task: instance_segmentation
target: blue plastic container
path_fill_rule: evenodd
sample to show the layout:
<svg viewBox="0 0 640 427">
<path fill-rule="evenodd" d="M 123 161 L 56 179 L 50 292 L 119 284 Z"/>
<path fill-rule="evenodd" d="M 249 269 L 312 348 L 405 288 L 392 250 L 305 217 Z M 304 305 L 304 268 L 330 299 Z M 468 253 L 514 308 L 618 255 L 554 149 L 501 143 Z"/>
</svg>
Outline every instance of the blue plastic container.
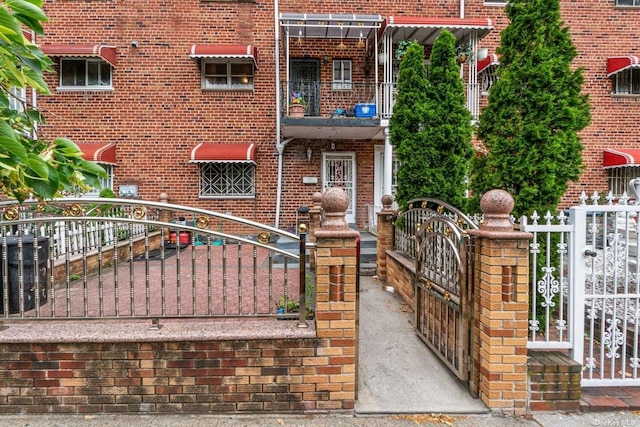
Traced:
<svg viewBox="0 0 640 427">
<path fill-rule="evenodd" d="M 363 103 L 361 104 L 356 104 L 355 109 L 355 116 L 358 117 L 372 117 L 376 116 L 376 105 L 371 103 Z"/>
</svg>

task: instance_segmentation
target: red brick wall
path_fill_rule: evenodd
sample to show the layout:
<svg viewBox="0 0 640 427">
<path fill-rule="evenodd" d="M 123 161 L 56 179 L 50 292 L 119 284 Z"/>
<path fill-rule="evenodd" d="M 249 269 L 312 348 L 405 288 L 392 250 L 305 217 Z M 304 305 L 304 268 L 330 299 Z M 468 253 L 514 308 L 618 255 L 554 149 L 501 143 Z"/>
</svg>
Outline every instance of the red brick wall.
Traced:
<svg viewBox="0 0 640 427">
<path fill-rule="evenodd" d="M 139 183 L 140 198 L 154 199 L 159 192 L 169 193 L 170 201 L 233 214 L 261 222 L 274 224 L 278 156 L 275 146 L 276 139 L 273 2 L 137 1 L 132 2 L 47 0 L 44 9 L 51 18 L 39 43 L 109 43 L 118 47 L 118 64 L 113 74 L 114 92 L 55 92 L 57 74 L 48 77 L 55 94 L 38 98 L 48 123 L 41 128 L 43 136 L 66 136 L 78 142 L 115 142 L 119 145 L 115 186 L 132 181 Z M 612 1 L 587 3 L 562 1 L 562 14 L 570 28 L 580 55 L 574 64 L 585 67 L 585 91 L 590 93 L 593 110 L 592 124 L 582 134 L 585 144 L 584 158 L 587 169 L 579 184 L 572 185 L 566 197 L 567 203 L 573 203 L 581 189 L 601 189 L 606 187 L 605 172 L 601 169 L 602 149 L 606 147 L 629 147 L 638 144 L 636 119 L 640 111 L 640 97 L 610 97 L 610 80 L 606 78 L 606 56 L 638 54 L 638 36 L 631 30 L 640 18 L 640 10 L 615 8 Z M 245 200 L 198 199 L 198 166 L 188 162 L 190 148 L 203 141 L 229 143 L 258 143 L 258 161 L 255 199 Z M 203 92 L 200 88 L 200 71 L 196 62 L 188 58 L 188 49 L 194 43 L 231 44 L 252 44 L 258 47 L 258 68 L 253 92 Z M 320 189 L 319 185 L 302 185 L 302 176 L 320 176 L 320 153 L 331 145 L 329 140 L 292 141 L 285 150 L 281 221 L 281 228 L 293 227 L 296 208 L 308 204 L 309 195 Z M 455 17 L 459 15 L 459 3 L 417 3 L 410 1 L 390 2 L 379 0 L 348 5 L 336 0 L 305 2 L 303 11 L 298 1 L 288 0 L 279 3 L 279 12 L 345 13 Z M 357 217 L 359 226 L 364 228 L 367 217 L 366 203 L 378 203 L 373 200 L 373 146 L 383 141 L 336 141 L 336 150 L 357 152 Z M 507 23 L 502 7 L 484 6 L 482 0 L 467 0 L 465 17 L 490 17 L 496 27 L 479 44 L 493 51 L 499 40 L 499 32 Z M 317 51 L 311 41 L 306 41 L 300 51 L 291 53 L 320 58 L 326 53 L 325 46 Z M 356 50 L 347 55 L 354 58 L 354 77 L 363 73 L 363 55 Z M 321 65 L 322 78 L 329 76 L 331 65 Z M 312 162 L 307 162 L 306 146 L 313 148 Z M 284 61 L 281 57 L 281 79 L 285 79 Z M 133 40 L 139 43 L 138 49 L 130 47 Z M 331 58 L 338 54 L 330 50 Z"/>
<path fill-rule="evenodd" d="M 0 344 L 0 387 L 3 391 L 0 401 L 0 413 L 181 413 L 214 412 L 273 412 L 353 409 L 353 399 L 344 399 L 336 391 L 336 384 L 329 382 L 330 374 L 339 368 L 330 366 L 329 357 L 319 355 L 319 350 L 328 344 L 322 339 L 282 339 L 278 340 L 246 340 L 199 342 L 138 343 L 26 344 Z"/>
</svg>

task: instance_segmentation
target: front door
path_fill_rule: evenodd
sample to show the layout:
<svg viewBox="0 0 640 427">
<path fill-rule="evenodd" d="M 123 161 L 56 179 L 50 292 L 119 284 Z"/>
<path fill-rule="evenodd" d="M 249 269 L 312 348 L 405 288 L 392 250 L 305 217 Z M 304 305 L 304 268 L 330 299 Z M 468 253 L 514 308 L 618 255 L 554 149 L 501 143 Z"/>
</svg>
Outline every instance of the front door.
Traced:
<svg viewBox="0 0 640 427">
<path fill-rule="evenodd" d="M 355 153 L 338 153 L 331 152 L 327 153 L 323 153 L 323 170 L 322 174 L 323 178 L 322 187 L 323 193 L 327 188 L 339 187 L 344 189 L 349 197 L 349 205 L 346 214 L 346 221 L 349 223 L 355 223 L 356 219 L 355 215 L 356 197 L 356 176 Z"/>
<path fill-rule="evenodd" d="M 307 103 L 307 109 L 305 115 L 312 116 L 318 116 L 320 111 L 320 67 L 318 59 L 291 59 L 291 79 L 290 92 L 288 95 L 290 100 L 292 92 L 296 92 L 301 93 L 303 98 Z"/>
</svg>

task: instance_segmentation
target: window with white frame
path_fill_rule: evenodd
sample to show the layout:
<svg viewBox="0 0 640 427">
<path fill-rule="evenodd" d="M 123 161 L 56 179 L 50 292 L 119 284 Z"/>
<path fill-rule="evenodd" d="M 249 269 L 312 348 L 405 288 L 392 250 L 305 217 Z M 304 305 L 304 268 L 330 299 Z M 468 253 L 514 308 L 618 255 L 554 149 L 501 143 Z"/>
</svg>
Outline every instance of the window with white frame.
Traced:
<svg viewBox="0 0 640 427">
<path fill-rule="evenodd" d="M 200 197 L 223 198 L 251 198 L 255 196 L 255 164 L 247 162 L 243 163 L 217 162 L 199 163 L 200 173 Z"/>
<path fill-rule="evenodd" d="M 21 88 L 13 87 L 9 92 L 9 109 L 14 110 L 18 112 L 24 112 L 24 103 L 26 100 L 26 88 Z"/>
<path fill-rule="evenodd" d="M 253 90 L 254 86 L 254 66 L 253 61 L 236 59 L 234 60 L 208 60 L 203 62 L 202 71 L 202 89 L 215 90 Z"/>
<path fill-rule="evenodd" d="M 113 165 L 109 164 L 97 163 L 108 173 L 106 178 L 99 177 L 99 188 L 93 188 L 83 194 L 84 196 L 91 197 L 97 197 L 103 189 L 109 189 L 113 190 L 114 176 L 114 169 Z"/>
<path fill-rule="evenodd" d="M 350 90 L 352 87 L 352 61 L 344 59 L 333 60 L 333 68 L 332 89 L 337 90 Z"/>
<path fill-rule="evenodd" d="M 629 68 L 616 73 L 613 77 L 613 94 L 631 94 L 640 95 L 640 68 Z"/>
<path fill-rule="evenodd" d="M 101 59 L 97 59 L 91 58 L 89 59 L 61 59 L 60 64 L 60 88 L 87 89 L 112 89 L 112 65 Z"/>
<path fill-rule="evenodd" d="M 640 6 L 640 0 L 616 0 L 616 6 Z"/>
</svg>

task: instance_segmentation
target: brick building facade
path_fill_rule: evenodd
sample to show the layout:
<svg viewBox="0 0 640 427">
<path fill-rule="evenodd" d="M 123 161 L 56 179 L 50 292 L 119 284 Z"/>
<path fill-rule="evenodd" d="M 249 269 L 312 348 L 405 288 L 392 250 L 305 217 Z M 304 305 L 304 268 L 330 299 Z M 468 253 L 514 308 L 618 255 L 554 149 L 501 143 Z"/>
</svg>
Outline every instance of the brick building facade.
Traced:
<svg viewBox="0 0 640 427">
<path fill-rule="evenodd" d="M 477 79 L 480 87 L 497 59 L 493 54 L 506 21 L 503 2 L 472 0 L 450 3 L 395 2 L 281 1 L 178 1 L 46 0 L 44 9 L 50 19 L 37 42 L 54 60 L 54 72 L 47 75 L 52 94 L 37 100 L 48 122 L 39 129 L 44 136 L 66 136 L 78 143 L 88 156 L 112 166 L 114 191 L 136 189 L 140 198 L 151 199 L 166 191 L 171 202 L 224 212 L 285 228 L 293 228 L 298 207 L 307 204 L 312 194 L 334 185 L 349 187 L 353 198 L 348 220 L 365 229 L 374 207 L 391 184 L 382 182 L 393 166 L 384 132 L 390 112 L 395 67 L 380 65 L 375 53 L 385 50 L 389 63 L 399 40 L 422 34 L 427 53 L 440 28 L 449 28 L 461 43 L 471 43 L 473 49 L 487 48 L 489 60 L 462 64 L 467 76 L 481 71 Z M 640 107 L 640 67 L 635 56 L 640 36 L 633 29 L 640 19 L 638 0 L 611 0 L 586 4 L 562 0 L 562 17 L 570 29 L 579 54 L 574 65 L 585 67 L 585 91 L 591 95 L 592 124 L 582 132 L 586 171 L 579 184 L 572 185 L 565 199 L 572 204 L 581 190 L 608 189 L 607 171 L 603 169 L 603 151 L 610 148 L 625 150 L 637 147 L 637 119 Z M 308 105 L 305 117 L 293 118 L 287 108 L 297 92 Z M 631 151 L 614 158 L 613 167 L 634 162 Z M 469 90 L 479 90 L 479 106 L 487 100 L 478 86 L 468 85 Z M 611 94 L 618 83 L 620 94 Z M 634 168 L 613 168 L 629 172 Z"/>
</svg>

